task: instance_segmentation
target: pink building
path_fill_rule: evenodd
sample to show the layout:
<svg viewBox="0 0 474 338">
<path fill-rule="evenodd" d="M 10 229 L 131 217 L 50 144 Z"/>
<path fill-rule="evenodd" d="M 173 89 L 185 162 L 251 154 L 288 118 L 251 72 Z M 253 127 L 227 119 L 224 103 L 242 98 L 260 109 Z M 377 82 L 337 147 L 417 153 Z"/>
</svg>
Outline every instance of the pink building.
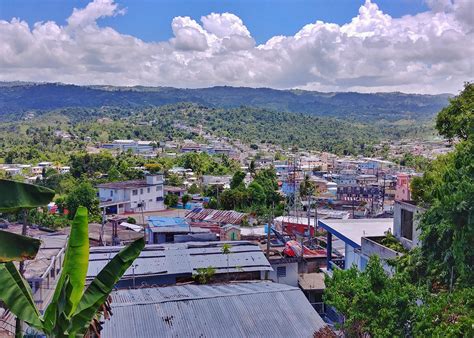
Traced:
<svg viewBox="0 0 474 338">
<path fill-rule="evenodd" d="M 400 201 L 407 201 L 411 200 L 410 183 L 410 177 L 408 174 L 404 173 L 401 173 L 397 174 L 397 180 L 396 187 L 395 200 Z"/>
</svg>

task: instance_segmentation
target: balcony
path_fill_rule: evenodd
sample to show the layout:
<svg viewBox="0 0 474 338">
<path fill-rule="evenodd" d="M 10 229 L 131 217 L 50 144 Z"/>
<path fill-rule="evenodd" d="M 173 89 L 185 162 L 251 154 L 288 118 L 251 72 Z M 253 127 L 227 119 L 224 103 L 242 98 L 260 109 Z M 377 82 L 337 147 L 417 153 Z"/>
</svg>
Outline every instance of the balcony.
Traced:
<svg viewBox="0 0 474 338">
<path fill-rule="evenodd" d="M 361 248 L 360 250 L 362 254 L 368 257 L 375 255 L 379 256 L 381 259 L 385 260 L 394 259 L 403 255 L 406 251 L 401 244 L 397 241 L 393 235 L 387 233 L 387 236 L 362 237 L 361 242 Z"/>
</svg>

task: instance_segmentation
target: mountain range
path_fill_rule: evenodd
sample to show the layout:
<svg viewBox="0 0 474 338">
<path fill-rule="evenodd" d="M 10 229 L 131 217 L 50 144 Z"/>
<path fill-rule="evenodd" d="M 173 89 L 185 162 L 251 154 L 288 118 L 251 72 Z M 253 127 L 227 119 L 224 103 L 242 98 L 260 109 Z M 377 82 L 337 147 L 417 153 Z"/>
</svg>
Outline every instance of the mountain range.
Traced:
<svg viewBox="0 0 474 338">
<path fill-rule="evenodd" d="M 361 122 L 410 120 L 425 121 L 433 118 L 435 114 L 448 103 L 449 94 L 433 95 L 409 94 L 397 92 L 388 93 L 322 92 L 299 90 L 281 90 L 266 88 L 229 87 L 225 86 L 194 89 L 186 89 L 167 87 L 149 87 L 83 86 L 51 83 L 1 82 L 0 87 L 0 118 L 14 119 L 30 111 L 47 111 L 71 107 L 85 107 L 90 108 L 108 106 L 135 108 L 158 106 L 183 102 L 188 102 L 214 108 L 233 108 L 243 106 L 262 108 L 285 112 L 297 112 L 343 119 L 356 120 Z"/>
</svg>

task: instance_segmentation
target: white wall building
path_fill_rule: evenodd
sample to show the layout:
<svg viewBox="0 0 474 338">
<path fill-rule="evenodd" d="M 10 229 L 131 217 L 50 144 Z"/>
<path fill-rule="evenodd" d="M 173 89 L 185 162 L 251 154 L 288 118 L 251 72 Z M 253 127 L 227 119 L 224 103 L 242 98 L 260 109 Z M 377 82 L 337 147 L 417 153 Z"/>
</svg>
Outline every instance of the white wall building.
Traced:
<svg viewBox="0 0 474 338">
<path fill-rule="evenodd" d="M 165 210 L 164 199 L 164 194 L 163 175 L 147 175 L 145 179 L 141 180 L 137 180 L 99 184 L 97 187 L 99 190 L 100 208 L 106 208 L 107 212 L 111 213 L 122 214 L 126 212 L 142 212 Z"/>
</svg>

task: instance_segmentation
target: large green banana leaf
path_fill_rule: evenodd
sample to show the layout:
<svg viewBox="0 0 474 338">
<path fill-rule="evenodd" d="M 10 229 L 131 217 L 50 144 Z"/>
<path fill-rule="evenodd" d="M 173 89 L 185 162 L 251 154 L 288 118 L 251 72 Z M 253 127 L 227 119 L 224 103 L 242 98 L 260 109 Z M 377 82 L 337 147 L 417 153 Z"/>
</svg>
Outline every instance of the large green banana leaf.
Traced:
<svg viewBox="0 0 474 338">
<path fill-rule="evenodd" d="M 144 239 L 140 238 L 119 252 L 99 273 L 86 290 L 79 304 L 73 317 L 69 332 L 84 334 L 101 305 L 103 304 L 115 285 L 137 257 L 139 256 L 145 245 Z"/>
<path fill-rule="evenodd" d="M 16 234 L 9 232 L 0 230 L 0 263 L 3 263 L 13 261 L 22 261 L 30 259 L 34 259 L 39 249 L 41 242 L 40 240 L 33 238 Z"/>
<path fill-rule="evenodd" d="M 47 205 L 54 197 L 55 193 L 54 191 L 45 187 L 28 184 L 4 179 L 0 179 L 0 212 L 16 212 L 23 209 L 29 209 Z"/>
<path fill-rule="evenodd" d="M 52 301 L 46 310 L 44 318 L 45 324 L 45 328 L 48 332 L 55 326 L 58 315 L 58 308 L 57 304 L 61 294 L 66 278 L 69 277 L 70 288 L 68 288 L 69 293 L 67 299 L 67 303 L 65 307 L 65 313 L 66 317 L 70 317 L 74 312 L 83 294 L 88 267 L 89 255 L 88 217 L 87 208 L 79 207 L 77 211 L 72 224 L 62 271 L 61 275 L 58 281 Z"/>
<path fill-rule="evenodd" d="M 37 329 L 42 330 L 42 322 L 32 296 L 30 287 L 18 271 L 12 262 L 0 264 L 0 298 L 6 305 L 9 310 L 19 318 Z"/>
</svg>

